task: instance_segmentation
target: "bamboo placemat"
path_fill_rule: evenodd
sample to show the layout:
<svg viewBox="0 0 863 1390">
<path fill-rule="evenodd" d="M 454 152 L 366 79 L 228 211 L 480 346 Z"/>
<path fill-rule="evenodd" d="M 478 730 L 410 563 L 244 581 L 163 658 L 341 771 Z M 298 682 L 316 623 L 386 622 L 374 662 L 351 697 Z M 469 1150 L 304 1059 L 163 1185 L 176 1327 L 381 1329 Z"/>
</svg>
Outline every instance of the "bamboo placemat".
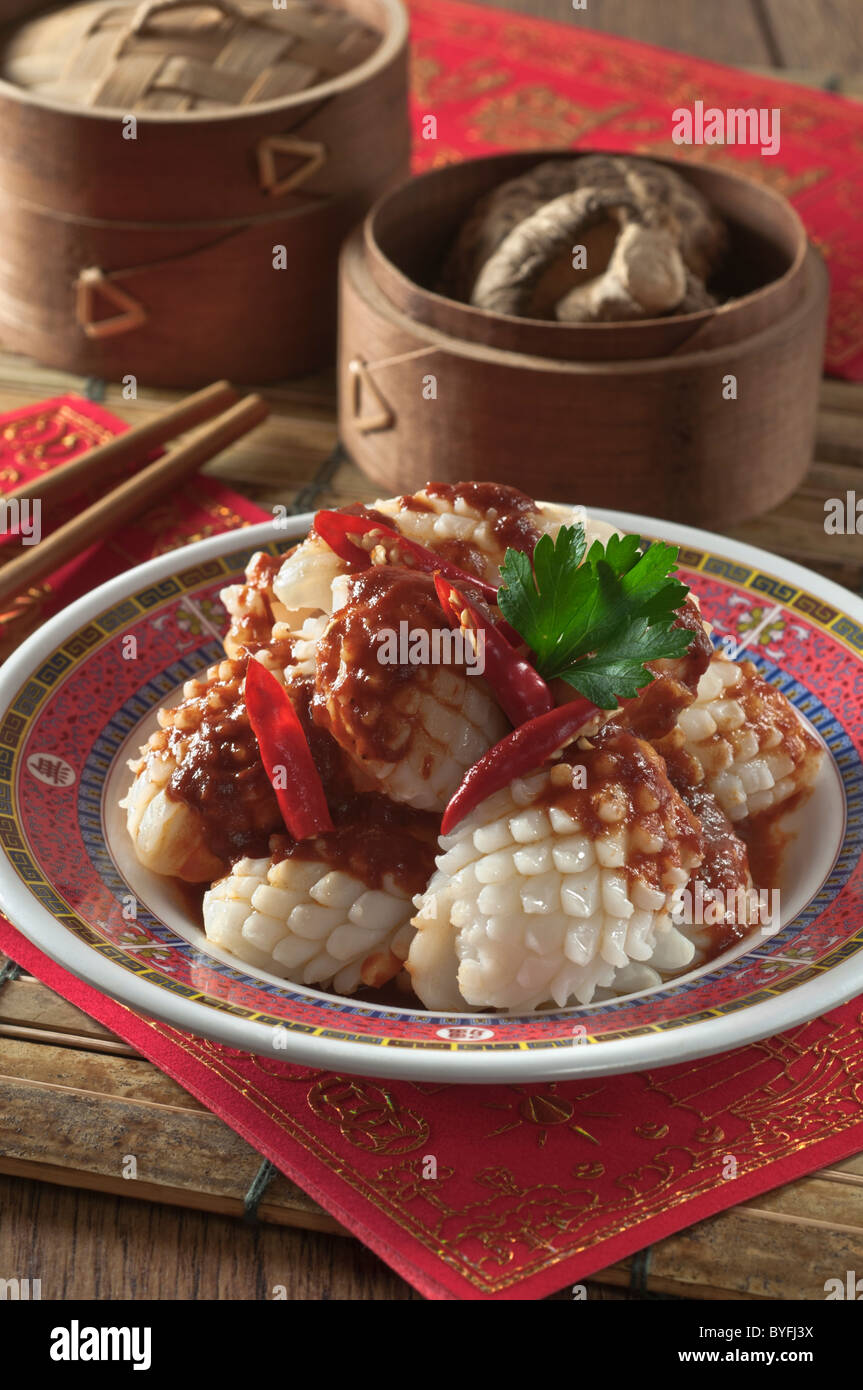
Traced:
<svg viewBox="0 0 863 1390">
<path fill-rule="evenodd" d="M 282 1174 L 263 1171 L 260 1156 L 216 1116 L 115 1036 L 16 966 L 0 986 L 0 1113 L 4 1117 L 0 1173 L 86 1190 L 126 1196 L 277 1225 L 348 1235 L 334 1220 Z M 852 1266 L 863 1236 L 863 1154 L 736 1207 L 650 1247 L 648 1252 L 598 1272 L 589 1283 L 688 1298 L 823 1298 L 825 1280 Z M 122 1176 L 126 1155 L 138 1155 L 138 1171 L 133 1183 Z"/>
<path fill-rule="evenodd" d="M 341 1234 L 344 1230 L 288 1179 L 262 1168 L 260 1156 L 215 1116 L 116 1037 L 33 978 L 4 969 L 0 955 L 0 1173 L 227 1215 L 250 1215 L 264 1223 Z M 605 1288 L 633 1288 L 658 1295 L 706 1298 L 824 1298 L 824 1282 L 839 1269 L 852 1268 L 863 1239 L 863 1154 L 718 1215 L 651 1247 L 649 1251 L 598 1273 L 590 1283 Z M 374 498 L 378 492 L 337 448 L 333 377 L 324 375 L 265 390 L 273 413 L 250 439 L 241 441 L 205 470 L 267 508 L 280 504 L 298 510 Z M 863 384 L 823 383 L 815 459 L 803 486 L 774 512 L 727 533 L 802 562 L 859 593 L 863 591 L 863 538 L 825 533 L 824 500 L 855 491 L 863 499 Z M 87 394 L 133 424 L 163 409 L 175 393 L 151 390 L 127 401 L 121 389 L 40 368 L 21 358 L 0 354 L 0 413 L 69 391 Z M 133 1185 L 122 1177 L 122 1155 L 147 1154 Z"/>
</svg>

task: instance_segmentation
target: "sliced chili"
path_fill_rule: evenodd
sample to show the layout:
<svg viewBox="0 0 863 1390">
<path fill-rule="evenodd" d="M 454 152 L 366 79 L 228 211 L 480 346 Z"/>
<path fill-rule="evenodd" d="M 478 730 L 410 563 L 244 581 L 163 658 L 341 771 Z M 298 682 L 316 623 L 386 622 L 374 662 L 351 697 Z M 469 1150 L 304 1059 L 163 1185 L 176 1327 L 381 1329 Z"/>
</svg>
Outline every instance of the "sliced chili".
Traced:
<svg viewBox="0 0 863 1390">
<path fill-rule="evenodd" d="M 477 589 L 491 602 L 496 602 L 497 588 L 488 582 L 470 574 L 426 547 L 401 535 L 396 529 L 384 525 L 373 516 L 352 515 L 337 511 L 319 511 L 314 518 L 314 530 L 338 556 L 347 562 L 365 568 L 372 564 L 370 551 L 374 544 L 381 544 L 387 552 L 387 563 L 399 563 L 429 574 L 439 571 L 452 580 L 471 585 Z M 367 539 L 369 548 L 356 543 L 356 539 Z"/>
<path fill-rule="evenodd" d="M 489 616 L 446 576 L 439 572 L 434 577 L 436 591 L 445 615 L 455 629 L 471 634 L 483 644 L 484 664 L 483 675 L 510 722 L 516 727 L 553 708 L 554 700 L 547 683 L 530 663 L 518 653 Z"/>
<path fill-rule="evenodd" d="M 286 689 L 271 672 L 258 661 L 250 659 L 245 680 L 245 701 L 251 727 L 257 739 L 263 764 L 274 791 L 288 831 L 295 840 L 300 841 L 334 829 L 321 779 L 313 759 L 303 728 Z"/>
<path fill-rule="evenodd" d="M 470 768 L 445 810 L 441 828 L 443 834 L 447 834 L 480 803 L 509 784 L 516 778 L 525 776 L 544 765 L 553 755 L 576 738 L 588 722 L 598 715 L 607 717 L 607 712 L 602 711 L 585 699 L 580 698 L 546 712 L 522 725 L 492 747 Z"/>
</svg>

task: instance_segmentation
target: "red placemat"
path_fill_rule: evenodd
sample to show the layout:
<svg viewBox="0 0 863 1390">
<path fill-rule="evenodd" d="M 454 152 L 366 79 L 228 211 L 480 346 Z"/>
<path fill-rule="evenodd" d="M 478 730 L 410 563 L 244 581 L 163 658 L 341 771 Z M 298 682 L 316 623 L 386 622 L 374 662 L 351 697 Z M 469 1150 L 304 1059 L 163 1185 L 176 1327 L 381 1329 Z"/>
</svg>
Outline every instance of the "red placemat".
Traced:
<svg viewBox="0 0 863 1390">
<path fill-rule="evenodd" d="M 832 291 L 826 355 L 827 371 L 847 379 L 863 380 L 863 104 L 591 30 L 589 6 L 574 24 L 553 23 L 449 0 L 409 0 L 411 15 L 413 108 L 416 138 L 415 169 L 508 149 L 567 146 L 629 151 L 709 162 L 714 167 L 729 167 L 769 185 L 790 199 L 828 263 Z M 764 157 L 757 146 L 674 145 L 672 135 L 674 109 L 692 108 L 697 100 L 707 107 L 780 109 L 780 150 Z M 436 117 L 436 139 L 424 138 L 424 117 Z"/>
<path fill-rule="evenodd" d="M 86 549 L 48 578 L 31 587 L 27 593 L 0 606 L 0 659 L 5 658 L 26 633 L 69 603 L 120 572 L 175 547 L 272 516 L 213 479 L 199 474 L 181 484 L 167 500 L 149 509 L 136 524 Z M 53 398 L 0 416 L 0 493 L 6 492 L 128 429 L 127 424 L 86 398 L 71 395 Z M 69 499 L 53 524 L 43 526 L 44 537 L 92 500 L 88 495 Z M 0 538 L 0 547 L 13 541 L 12 534 Z"/>
<path fill-rule="evenodd" d="M 863 1041 L 860 1000 L 778 1037 L 703 1061 L 617 1078 L 532 1085 L 458 1086 L 379 1081 L 318 1071 L 237 1052 L 138 1015 L 67 973 L 0 917 L 0 949 L 61 995 L 106 1025 L 210 1108 L 423 1293 L 432 1298 L 534 1298 L 569 1285 L 682 1227 L 863 1149 Z M 123 532 L 122 545 L 104 545 L 45 585 L 46 613 L 99 580 L 186 538 L 263 517 L 257 509 L 211 480 L 197 479 L 165 506 Z M 8 487 L 124 426 L 98 407 L 68 396 L 0 419 L 0 485 Z"/>
</svg>

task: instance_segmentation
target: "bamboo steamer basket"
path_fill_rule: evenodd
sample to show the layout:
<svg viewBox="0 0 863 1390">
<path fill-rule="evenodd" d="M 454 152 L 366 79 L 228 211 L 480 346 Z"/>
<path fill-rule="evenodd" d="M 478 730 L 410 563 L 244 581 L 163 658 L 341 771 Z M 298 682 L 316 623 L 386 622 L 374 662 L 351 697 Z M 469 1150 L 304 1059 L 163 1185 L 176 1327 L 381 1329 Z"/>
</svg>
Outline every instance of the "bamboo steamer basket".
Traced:
<svg viewBox="0 0 863 1390">
<path fill-rule="evenodd" d="M 622 324 L 572 324 L 523 319 L 484 311 L 444 297 L 432 289 L 445 256 L 475 200 L 502 182 L 555 155 L 573 157 L 573 150 L 544 150 L 484 158 L 437 169 L 383 196 L 343 248 L 340 270 L 339 415 L 342 441 L 354 460 L 386 493 L 413 491 L 428 479 L 492 479 L 522 487 L 535 495 L 642 512 L 671 519 L 721 525 L 766 511 L 796 489 L 811 461 L 828 300 L 827 273 L 790 203 L 739 175 L 676 161 L 662 160 L 701 190 L 728 223 L 731 244 L 720 292 L 734 297 L 709 311 Z M 730 375 L 737 379 L 737 399 L 724 399 L 722 387 Z"/>
<path fill-rule="evenodd" d="M 283 9 L 271 0 L 102 0 L 41 14 L 42 0 L 0 0 L 0 332 L 3 346 L 61 368 L 116 380 L 130 374 L 151 385 L 192 386 L 221 376 L 263 382 L 310 371 L 332 360 L 335 348 L 337 262 L 342 240 L 377 197 L 407 174 L 410 146 L 407 100 L 407 18 L 400 0 L 282 0 Z"/>
</svg>

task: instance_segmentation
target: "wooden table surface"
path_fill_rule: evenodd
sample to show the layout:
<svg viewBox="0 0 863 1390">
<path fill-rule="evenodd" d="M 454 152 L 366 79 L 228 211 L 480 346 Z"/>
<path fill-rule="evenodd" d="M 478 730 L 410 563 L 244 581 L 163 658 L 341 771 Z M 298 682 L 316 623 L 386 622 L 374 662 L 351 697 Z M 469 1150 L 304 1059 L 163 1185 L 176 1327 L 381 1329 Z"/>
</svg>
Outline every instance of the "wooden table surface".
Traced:
<svg viewBox="0 0 863 1390">
<path fill-rule="evenodd" d="M 358 1242 L 335 1232 L 334 1224 L 280 1176 L 268 1191 L 256 1226 L 236 1219 L 258 1157 L 187 1095 L 37 982 L 19 979 L 0 983 L 0 1114 L 15 1118 L 0 1131 L 0 1276 L 42 1277 L 44 1298 L 258 1299 L 280 1284 L 296 1299 L 413 1299 L 419 1296 Z M 823 1297 L 822 1259 L 828 1270 L 863 1244 L 863 1155 L 710 1220 L 654 1248 L 648 1289 L 702 1297 Z M 631 37 L 725 63 L 780 71 L 787 76 L 863 96 L 863 26 L 860 0 L 593 0 L 576 13 L 570 0 L 498 0 L 500 6 Z M 264 504 L 371 496 L 376 492 L 346 461 L 328 462 L 336 441 L 333 380 L 328 374 L 266 391 L 275 411 L 265 426 L 208 467 L 208 471 Z M 226 1170 L 203 1194 L 166 1154 L 163 1176 L 143 1200 L 115 1194 L 94 1163 L 51 1150 L 53 1127 L 61 1128 L 65 1070 L 74 1063 L 88 1067 L 88 1088 L 109 1107 L 138 1103 L 141 1123 L 152 1123 L 146 1106 L 169 1105 L 200 1126 L 194 1143 L 212 1148 L 212 1164 Z M 803 487 L 772 515 L 741 526 L 732 533 L 799 560 L 863 592 L 863 556 L 859 537 L 824 537 L 824 498 L 863 488 L 863 387 L 825 381 L 815 460 Z M 0 353 L 0 413 L 55 394 L 83 389 L 81 380 Z M 108 386 L 105 405 L 134 422 L 162 408 L 172 393 L 142 391 L 133 403 Z M 632 1267 L 628 1261 L 590 1281 L 590 1297 L 626 1297 Z M 33 1114 L 33 1086 L 41 1087 L 44 1100 Z M 808 1266 L 812 1277 L 801 1284 L 800 1266 Z M 297 1223 L 317 1225 L 317 1230 L 291 1229 Z"/>
</svg>

